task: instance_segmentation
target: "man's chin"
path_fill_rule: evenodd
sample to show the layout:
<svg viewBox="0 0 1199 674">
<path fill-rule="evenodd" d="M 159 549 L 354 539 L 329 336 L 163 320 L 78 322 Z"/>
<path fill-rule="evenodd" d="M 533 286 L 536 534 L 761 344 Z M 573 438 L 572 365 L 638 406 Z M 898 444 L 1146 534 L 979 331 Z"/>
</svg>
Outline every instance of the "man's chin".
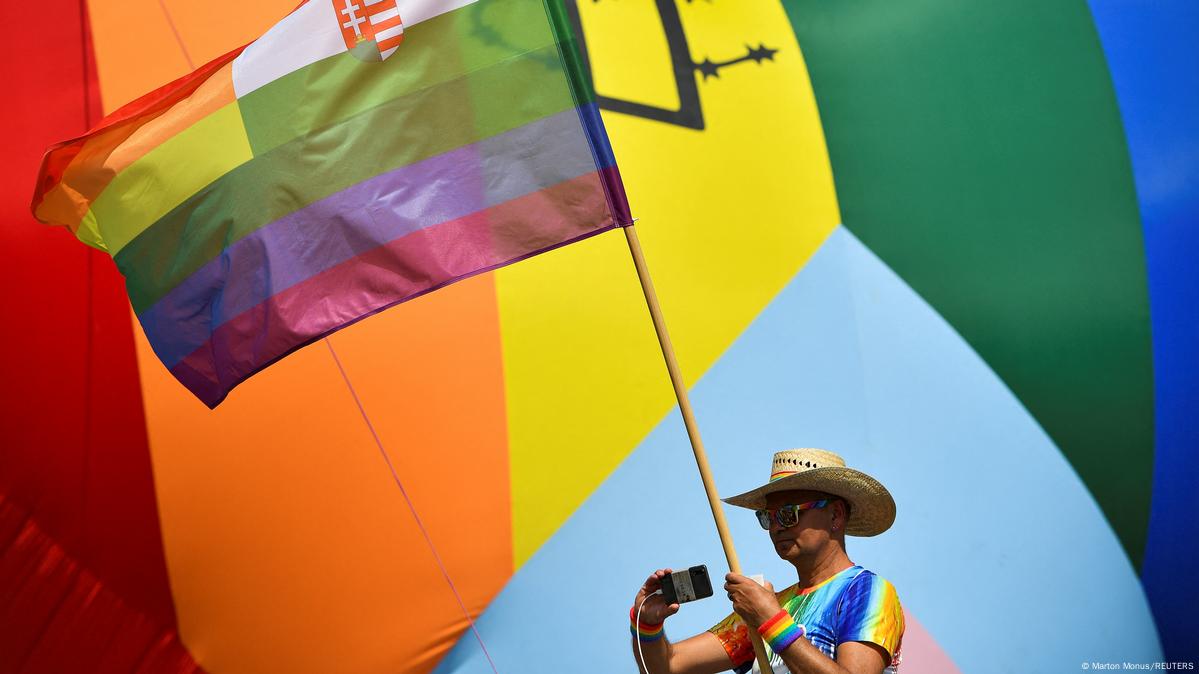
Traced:
<svg viewBox="0 0 1199 674">
<path fill-rule="evenodd" d="M 797 546 L 794 540 L 783 540 L 775 541 L 774 544 L 776 552 L 781 558 L 786 559 L 793 555 L 797 550 Z"/>
</svg>

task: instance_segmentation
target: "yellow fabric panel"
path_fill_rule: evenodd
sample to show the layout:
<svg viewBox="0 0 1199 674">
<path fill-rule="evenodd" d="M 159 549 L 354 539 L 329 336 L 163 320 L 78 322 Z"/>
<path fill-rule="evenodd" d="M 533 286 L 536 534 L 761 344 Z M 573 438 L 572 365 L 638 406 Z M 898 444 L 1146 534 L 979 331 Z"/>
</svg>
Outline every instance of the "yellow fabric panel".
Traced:
<svg viewBox="0 0 1199 674">
<path fill-rule="evenodd" d="M 589 30 L 586 35 L 588 49 L 591 54 L 603 54 L 602 68 L 592 68 L 594 84 L 597 91 L 645 104 L 670 109 L 676 109 L 680 104 L 670 60 L 669 45 L 662 30 L 656 32 L 644 30 L 657 20 L 657 11 L 652 2 L 613 2 L 603 9 L 602 26 L 623 27 L 616 30 Z M 641 29 L 634 40 L 624 28 L 626 26 Z M 625 73 L 628 68 L 638 69 L 637 77 L 628 77 Z M 592 19 L 587 7 L 580 7 L 586 18 Z M 601 25 L 593 21 L 588 26 Z"/>
<path fill-rule="evenodd" d="M 155 147 L 117 174 L 92 205 L 91 212 L 108 251 L 114 256 L 130 241 L 164 215 L 216 179 L 253 157 L 238 105 L 235 101 L 226 105 Z"/>
<path fill-rule="evenodd" d="M 747 44 L 780 49 L 773 61 L 740 63 L 699 84 L 706 129 L 698 131 L 607 111 L 604 116 L 653 276 L 687 381 L 693 384 L 805 263 L 840 220 L 828 156 L 806 68 L 783 9 L 777 3 L 726 3 L 678 4 L 694 62 L 727 60 L 745 54 Z M 515 566 L 519 568 L 675 404 L 623 236 L 616 232 L 497 271 L 508 407 Z M 589 46 L 599 94 L 630 99 L 644 89 L 643 78 L 660 76 L 660 69 L 626 45 L 663 41 L 663 28 L 651 3 L 636 17 L 627 10 L 609 11 L 613 3 L 578 3 L 586 35 L 619 34 L 620 40 L 597 40 Z M 679 425 L 679 461 L 692 461 Z"/>
</svg>

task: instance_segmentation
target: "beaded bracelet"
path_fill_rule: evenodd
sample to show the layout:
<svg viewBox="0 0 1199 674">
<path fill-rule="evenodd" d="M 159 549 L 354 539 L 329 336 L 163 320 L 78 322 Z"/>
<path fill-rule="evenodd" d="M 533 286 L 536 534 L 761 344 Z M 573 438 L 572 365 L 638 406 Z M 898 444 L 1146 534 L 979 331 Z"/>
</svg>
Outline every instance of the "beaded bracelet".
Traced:
<svg viewBox="0 0 1199 674">
<path fill-rule="evenodd" d="M 634 608 L 630 608 L 630 628 L 632 635 L 637 637 L 642 642 L 652 642 L 661 639 L 664 635 L 664 623 L 653 624 L 642 621 L 638 622 Z"/>
<path fill-rule="evenodd" d="M 775 653 L 782 654 L 784 650 L 794 642 L 806 634 L 806 628 L 801 624 L 797 624 L 786 610 L 781 610 L 758 628 L 759 633 Z"/>
</svg>

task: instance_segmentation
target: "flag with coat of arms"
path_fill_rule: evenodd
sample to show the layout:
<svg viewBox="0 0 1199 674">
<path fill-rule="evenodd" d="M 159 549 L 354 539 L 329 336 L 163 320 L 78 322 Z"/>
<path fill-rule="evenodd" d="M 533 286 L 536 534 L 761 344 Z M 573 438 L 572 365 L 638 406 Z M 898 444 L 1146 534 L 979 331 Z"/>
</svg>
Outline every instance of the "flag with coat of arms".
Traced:
<svg viewBox="0 0 1199 674">
<path fill-rule="evenodd" d="M 252 42 L 115 111 L 84 136 L 50 147 L 43 161 L 32 206 L 36 218 L 70 228 L 81 241 L 109 252 L 125 277 L 129 298 L 156 354 L 179 381 L 212 408 L 238 384 L 287 354 L 364 317 L 453 282 L 631 222 L 623 186 L 560 0 L 308 0 Z"/>
</svg>

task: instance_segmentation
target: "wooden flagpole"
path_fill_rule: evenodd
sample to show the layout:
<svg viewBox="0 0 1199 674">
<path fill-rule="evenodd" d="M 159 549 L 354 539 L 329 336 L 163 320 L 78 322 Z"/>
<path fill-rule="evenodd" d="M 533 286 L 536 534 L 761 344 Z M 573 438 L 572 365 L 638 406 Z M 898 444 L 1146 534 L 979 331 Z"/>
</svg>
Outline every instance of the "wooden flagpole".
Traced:
<svg viewBox="0 0 1199 674">
<path fill-rule="evenodd" d="M 696 421 L 690 404 L 686 386 L 678 364 L 634 225 L 630 224 L 623 228 L 661 348 L 703 484 L 724 552 L 731 572 L 741 574 L 741 569 L 711 472 Z M 768 674 L 772 672 L 764 645 L 756 632 L 751 629 L 749 634 L 761 672 Z"/>
</svg>

